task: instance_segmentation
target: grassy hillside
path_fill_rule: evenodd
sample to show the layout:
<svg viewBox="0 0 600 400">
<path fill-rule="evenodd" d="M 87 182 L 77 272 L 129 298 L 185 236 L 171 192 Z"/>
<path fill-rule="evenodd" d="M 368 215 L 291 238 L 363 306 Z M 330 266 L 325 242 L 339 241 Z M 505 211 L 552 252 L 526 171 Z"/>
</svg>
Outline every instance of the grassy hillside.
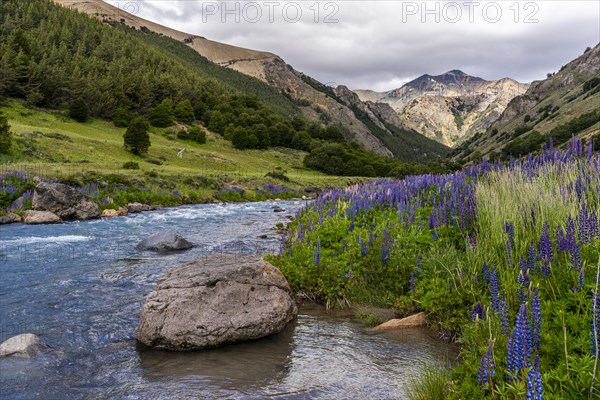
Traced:
<svg viewBox="0 0 600 400">
<path fill-rule="evenodd" d="M 86 174 L 96 172 L 102 175 L 119 174 L 132 182 L 149 188 L 176 189 L 186 194 L 194 192 L 198 200 L 207 199 L 223 188 L 234 184 L 250 189 L 268 184 L 276 184 L 299 190 L 307 186 L 334 187 L 346 184 L 348 180 L 329 176 L 304 168 L 302 164 L 305 152 L 284 148 L 275 148 L 267 150 L 235 150 L 231 143 L 209 132 L 207 144 L 179 140 L 176 136 L 177 127 L 165 128 L 151 128 L 150 134 L 151 146 L 147 154 L 141 157 L 127 152 L 122 145 L 125 128 L 117 128 L 110 122 L 97 118 L 85 123 L 77 123 L 58 112 L 27 108 L 21 102 L 10 101 L 1 109 L 8 117 L 15 139 L 15 146 L 10 155 L 0 155 L 3 170 L 17 169 L 28 170 L 49 177 L 77 176 L 84 183 Z M 283 172 L 291 180 L 287 182 L 265 176 L 268 172 Z M 126 162 L 136 162 L 140 169 L 132 170 L 122 168 Z M 182 158 L 177 157 L 181 148 L 185 148 Z"/>
</svg>

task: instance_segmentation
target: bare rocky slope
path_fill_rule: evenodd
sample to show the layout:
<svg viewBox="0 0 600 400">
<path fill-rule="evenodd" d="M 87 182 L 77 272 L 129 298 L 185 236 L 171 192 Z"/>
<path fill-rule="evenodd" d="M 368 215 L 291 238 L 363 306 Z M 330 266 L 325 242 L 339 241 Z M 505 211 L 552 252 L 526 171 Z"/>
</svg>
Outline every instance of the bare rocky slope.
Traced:
<svg viewBox="0 0 600 400">
<path fill-rule="evenodd" d="M 414 130 L 432 139 L 452 147 L 479 132 L 484 132 L 502 113 L 511 99 L 524 93 L 528 86 L 509 78 L 492 81 L 487 81 L 481 78 L 471 76 L 459 70 L 453 70 L 437 76 L 423 75 L 399 88 L 386 92 L 376 92 L 368 90 L 355 90 L 361 100 L 389 104 L 397 113 L 401 123 L 405 128 Z"/>
<path fill-rule="evenodd" d="M 486 131 L 471 138 L 453 151 L 454 158 L 467 158 L 476 151 L 483 156 L 487 155 L 508 154 L 507 146 L 514 146 L 517 140 L 523 149 L 528 142 L 535 146 L 539 141 L 547 142 L 550 136 L 556 140 L 562 137 L 574 135 L 585 139 L 600 134 L 600 43 L 593 48 L 589 48 L 579 57 L 565 65 L 557 72 L 543 80 L 532 82 L 525 93 L 512 99 L 499 117 L 490 125 Z"/>
<path fill-rule="evenodd" d="M 371 107 L 378 109 L 380 106 L 371 106 L 362 102 L 358 97 L 351 99 L 351 104 L 345 102 L 342 97 L 338 97 L 333 89 L 297 71 L 275 54 L 242 48 L 209 40 L 203 37 L 184 33 L 141 18 L 135 15 L 136 9 L 126 6 L 136 7 L 134 3 L 126 3 L 124 11 L 100 0 L 52 0 L 57 3 L 80 11 L 104 21 L 121 23 L 136 29 L 146 29 L 172 38 L 186 44 L 211 61 L 219 65 L 259 79 L 291 97 L 308 120 L 337 124 L 343 127 L 349 139 L 356 142 L 369 151 L 385 156 L 424 161 L 447 153 L 447 148 L 432 141 L 405 127 L 396 124 L 400 124 L 400 119 L 388 120 L 389 112 L 383 112 L 387 117 L 376 117 L 364 114 L 362 110 Z M 394 125 L 391 129 L 385 125 Z M 407 153 L 412 156 L 406 158 Z"/>
</svg>

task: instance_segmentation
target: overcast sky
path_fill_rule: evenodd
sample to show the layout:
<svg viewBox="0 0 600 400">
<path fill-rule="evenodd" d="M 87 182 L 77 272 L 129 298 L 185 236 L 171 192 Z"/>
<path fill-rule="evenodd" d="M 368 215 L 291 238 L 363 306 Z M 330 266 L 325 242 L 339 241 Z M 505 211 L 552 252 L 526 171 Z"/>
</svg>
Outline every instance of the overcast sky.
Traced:
<svg viewBox="0 0 600 400">
<path fill-rule="evenodd" d="M 545 78 L 547 72 L 556 71 L 563 65 L 581 54 L 587 46 L 593 46 L 600 42 L 600 2 L 596 0 L 586 1 L 551 0 L 541 1 L 315 1 L 225 1 L 175 0 L 104 0 L 133 12 L 142 17 L 179 30 L 233 45 L 276 53 L 296 69 L 314 77 L 324 83 L 346 85 L 353 89 L 390 90 L 425 73 L 434 75 L 455 69 L 490 80 L 511 77 L 522 82 Z"/>
</svg>

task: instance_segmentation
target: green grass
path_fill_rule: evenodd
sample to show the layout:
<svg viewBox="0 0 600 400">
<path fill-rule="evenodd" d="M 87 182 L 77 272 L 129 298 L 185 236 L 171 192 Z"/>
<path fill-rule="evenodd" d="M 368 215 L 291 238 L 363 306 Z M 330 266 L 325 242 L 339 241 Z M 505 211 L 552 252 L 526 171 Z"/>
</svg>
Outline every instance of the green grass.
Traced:
<svg viewBox="0 0 600 400">
<path fill-rule="evenodd" d="M 109 121 L 93 119 L 85 123 L 78 123 L 64 116 L 59 112 L 27 108 L 20 102 L 10 100 L 2 110 L 8 117 L 17 144 L 10 155 L 1 155 L 2 168 L 27 170 L 49 177 L 59 177 L 96 172 L 100 174 L 120 174 L 149 186 L 161 186 L 164 180 L 176 181 L 178 190 L 192 190 L 185 185 L 186 178 L 207 177 L 216 179 L 224 185 L 237 185 L 248 188 L 270 183 L 297 189 L 309 186 L 326 187 L 337 187 L 345 185 L 348 180 L 306 169 L 302 163 L 305 152 L 284 148 L 264 150 L 236 150 L 225 140 L 218 135 L 208 132 L 208 142 L 202 145 L 189 141 L 183 141 L 176 138 L 177 127 L 163 129 L 151 128 L 150 134 L 151 146 L 147 154 L 141 157 L 128 153 L 123 146 L 124 128 L 117 128 Z M 286 182 L 265 176 L 268 172 L 284 171 L 290 181 Z M 140 170 L 123 169 L 124 162 L 138 162 Z M 177 155 L 181 147 L 186 149 L 181 159 Z M 205 190 L 207 196 L 212 191 Z"/>
<path fill-rule="evenodd" d="M 450 382 L 450 370 L 444 367 L 428 364 L 421 368 L 417 378 L 411 377 L 407 387 L 408 400 L 444 400 L 449 396 Z"/>
</svg>

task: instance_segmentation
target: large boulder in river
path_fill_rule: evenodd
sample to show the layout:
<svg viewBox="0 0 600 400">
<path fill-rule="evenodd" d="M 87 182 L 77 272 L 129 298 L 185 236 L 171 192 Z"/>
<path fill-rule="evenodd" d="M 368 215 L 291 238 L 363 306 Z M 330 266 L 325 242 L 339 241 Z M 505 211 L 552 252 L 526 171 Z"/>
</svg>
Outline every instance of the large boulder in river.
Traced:
<svg viewBox="0 0 600 400">
<path fill-rule="evenodd" d="M 35 189 L 32 200 L 32 209 L 38 211 L 48 211 L 53 213 L 64 220 L 80 220 L 95 219 L 100 217 L 100 212 L 97 204 L 89 197 L 72 187 L 59 183 L 54 183 L 42 182 Z"/>
<path fill-rule="evenodd" d="M 26 224 L 32 224 L 30 225 L 39 224 L 50 224 L 59 223 L 63 222 L 60 217 L 53 213 L 48 211 L 40 211 L 26 210 L 23 215 L 23 222 Z"/>
<path fill-rule="evenodd" d="M 21 357 L 31 357 L 36 355 L 46 348 L 42 341 L 35 335 L 30 333 L 22 334 L 12 337 L 0 344 L 0 357 L 10 356 Z"/>
<path fill-rule="evenodd" d="M 185 250 L 193 247 L 193 244 L 182 237 L 173 230 L 164 230 L 154 234 L 143 240 L 136 246 L 136 250 L 170 251 Z"/>
<path fill-rule="evenodd" d="M 226 344 L 256 339 L 280 332 L 297 315 L 297 308 L 292 296 L 290 288 L 285 278 L 279 270 L 259 257 L 233 254 L 215 254 L 172 269 L 158 280 L 156 290 L 150 293 L 142 310 L 137 332 L 137 340 L 145 345 L 158 349 L 177 351 L 196 350 L 220 346 Z"/>
</svg>

